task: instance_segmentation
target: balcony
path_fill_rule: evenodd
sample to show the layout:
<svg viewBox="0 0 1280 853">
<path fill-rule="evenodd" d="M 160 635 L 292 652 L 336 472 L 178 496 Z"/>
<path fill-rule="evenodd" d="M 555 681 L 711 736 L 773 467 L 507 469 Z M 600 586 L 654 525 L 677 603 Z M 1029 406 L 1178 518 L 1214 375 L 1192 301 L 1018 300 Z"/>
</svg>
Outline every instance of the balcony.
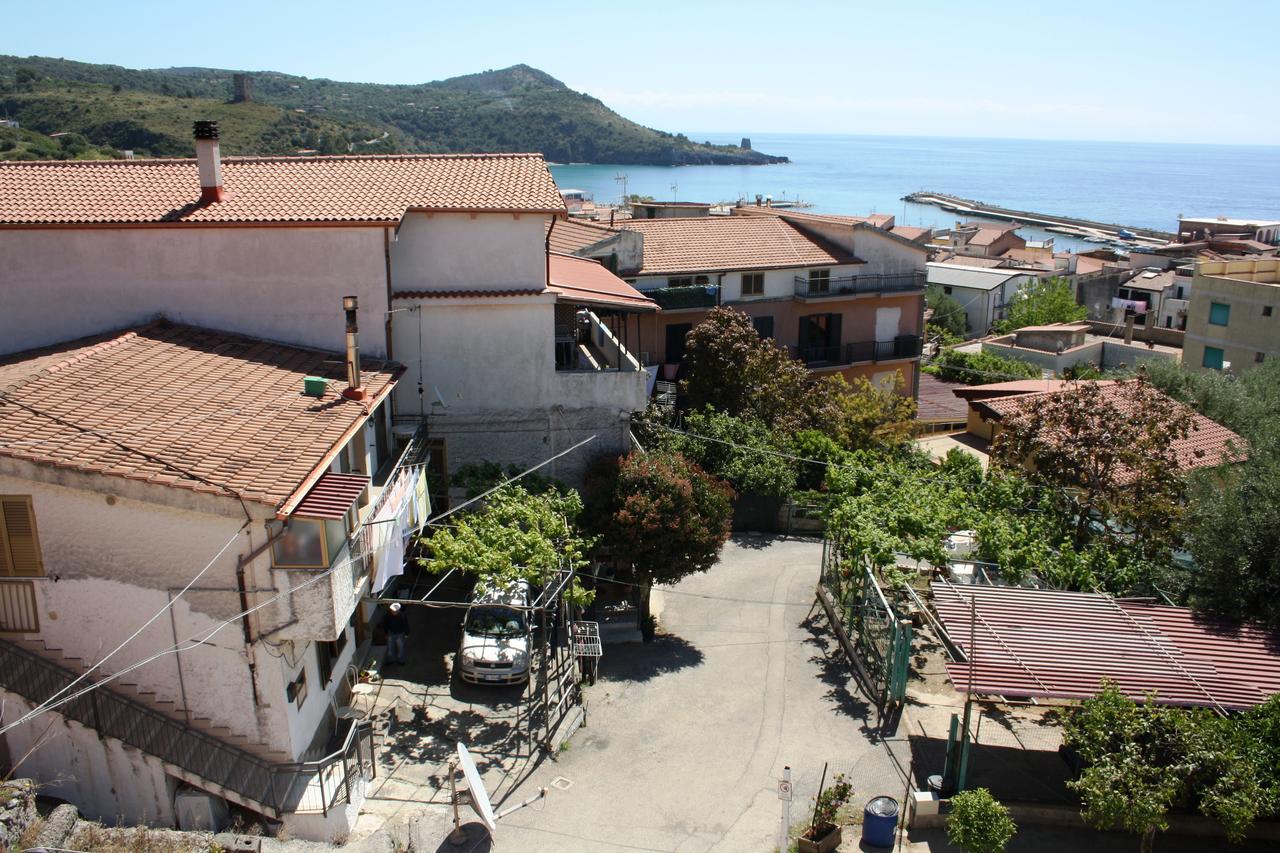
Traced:
<svg viewBox="0 0 1280 853">
<path fill-rule="evenodd" d="M 645 295 L 650 297 L 664 310 L 697 309 L 713 308 L 719 303 L 719 285 L 696 285 L 681 287 L 670 287 L 643 291 Z"/>
<path fill-rule="evenodd" d="M 925 273 L 918 272 L 898 275 L 870 275 L 815 279 L 797 276 L 794 280 L 795 296 L 805 299 L 868 295 L 881 295 L 922 291 L 925 286 Z"/>
<path fill-rule="evenodd" d="M 912 335 L 902 335 L 891 341 L 878 342 L 874 341 L 853 342 L 832 346 L 790 348 L 792 355 L 811 367 L 871 363 L 920 357 L 922 350 L 923 338 Z"/>
</svg>

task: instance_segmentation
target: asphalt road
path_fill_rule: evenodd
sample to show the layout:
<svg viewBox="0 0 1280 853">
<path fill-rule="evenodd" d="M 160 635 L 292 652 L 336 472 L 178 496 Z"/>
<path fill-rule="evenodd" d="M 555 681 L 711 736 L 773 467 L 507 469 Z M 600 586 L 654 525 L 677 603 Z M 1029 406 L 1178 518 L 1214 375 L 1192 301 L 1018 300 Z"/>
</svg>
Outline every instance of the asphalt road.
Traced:
<svg viewBox="0 0 1280 853">
<path fill-rule="evenodd" d="M 812 608 L 821 550 L 817 542 L 748 536 L 734 539 L 714 569 L 666 590 L 660 637 L 653 643 L 606 647 L 599 682 L 588 691 L 588 723 L 554 762 L 543 761 L 512 795 L 511 803 L 548 787 L 547 800 L 502 818 L 493 839 L 498 849 L 533 851 L 767 851 L 774 848 L 782 811 L 776 785 L 785 765 L 791 765 L 795 792 L 791 821 L 799 823 L 818 786 L 824 762 L 852 779 L 858 804 L 880 793 L 902 798 L 903 782 L 885 747 L 867 730 L 876 724 L 874 709 L 859 695 L 819 608 Z"/>
</svg>

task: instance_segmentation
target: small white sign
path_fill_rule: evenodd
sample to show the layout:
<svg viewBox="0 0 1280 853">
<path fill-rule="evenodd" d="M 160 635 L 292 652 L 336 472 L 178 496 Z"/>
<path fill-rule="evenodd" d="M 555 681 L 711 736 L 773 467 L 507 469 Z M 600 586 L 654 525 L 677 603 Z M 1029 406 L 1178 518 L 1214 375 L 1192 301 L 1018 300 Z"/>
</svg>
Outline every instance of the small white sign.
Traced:
<svg viewBox="0 0 1280 853">
<path fill-rule="evenodd" d="M 777 790 L 778 798 L 783 801 L 789 802 L 792 800 L 793 788 L 791 781 L 783 779 L 778 781 Z"/>
</svg>

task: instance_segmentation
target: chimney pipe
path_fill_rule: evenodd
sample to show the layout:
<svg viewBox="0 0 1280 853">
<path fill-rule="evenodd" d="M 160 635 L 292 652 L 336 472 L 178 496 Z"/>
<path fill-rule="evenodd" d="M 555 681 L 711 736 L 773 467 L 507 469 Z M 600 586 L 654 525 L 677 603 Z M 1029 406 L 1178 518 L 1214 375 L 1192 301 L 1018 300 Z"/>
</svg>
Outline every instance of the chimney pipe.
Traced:
<svg viewBox="0 0 1280 853">
<path fill-rule="evenodd" d="M 1133 341 L 1136 314 L 1130 313 L 1126 315 L 1124 341 L 1126 345 L 1131 345 Z"/>
<path fill-rule="evenodd" d="M 214 121 L 196 121 L 193 126 L 198 167 L 201 186 L 201 204 L 208 204 L 222 201 L 225 195 L 222 183 L 218 124 Z"/>
<path fill-rule="evenodd" d="M 343 396 L 349 399 L 358 400 L 365 400 L 366 394 L 361 385 L 361 375 L 358 342 L 358 331 L 357 318 L 358 298 L 354 296 L 344 296 L 342 301 L 346 317 L 346 356 L 347 378 L 348 387 L 343 391 Z"/>
</svg>

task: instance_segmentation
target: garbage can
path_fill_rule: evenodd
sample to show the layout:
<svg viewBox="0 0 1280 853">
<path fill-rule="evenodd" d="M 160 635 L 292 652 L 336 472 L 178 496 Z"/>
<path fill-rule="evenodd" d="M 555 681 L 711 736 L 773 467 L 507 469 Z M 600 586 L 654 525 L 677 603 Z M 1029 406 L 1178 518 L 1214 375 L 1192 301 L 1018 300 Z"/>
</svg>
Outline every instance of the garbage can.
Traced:
<svg viewBox="0 0 1280 853">
<path fill-rule="evenodd" d="M 894 846 L 899 810 L 899 803 L 890 796 L 879 796 L 869 801 L 865 808 L 862 836 L 862 840 L 867 844 L 874 847 L 890 848 Z"/>
</svg>

